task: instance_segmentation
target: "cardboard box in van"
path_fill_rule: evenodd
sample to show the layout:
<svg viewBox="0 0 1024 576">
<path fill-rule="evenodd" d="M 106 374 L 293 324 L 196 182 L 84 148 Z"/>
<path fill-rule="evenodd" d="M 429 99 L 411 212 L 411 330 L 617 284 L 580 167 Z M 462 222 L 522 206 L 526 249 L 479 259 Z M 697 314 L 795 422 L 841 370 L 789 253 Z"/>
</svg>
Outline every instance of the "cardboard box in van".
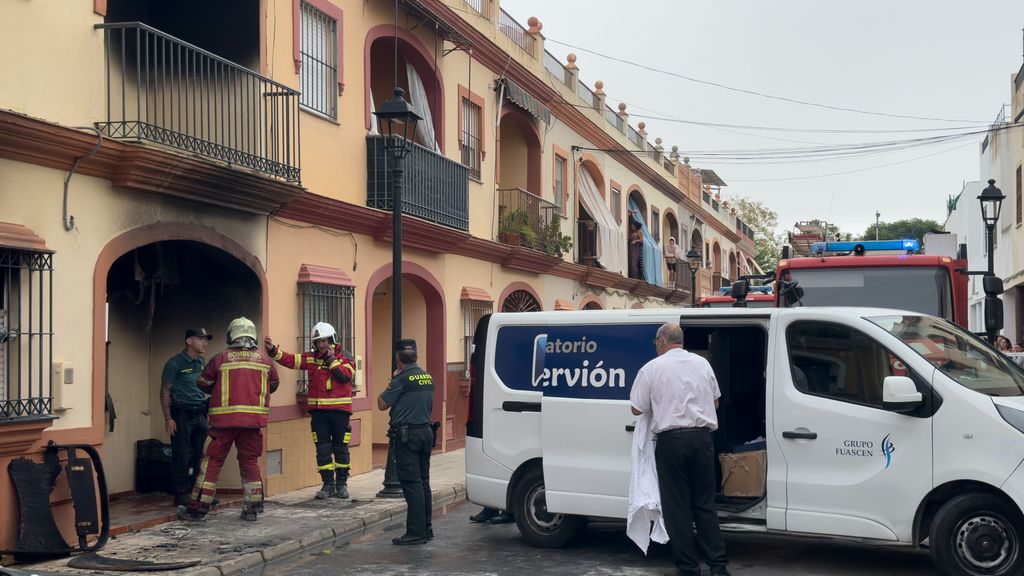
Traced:
<svg viewBox="0 0 1024 576">
<path fill-rule="evenodd" d="M 722 472 L 722 494 L 728 497 L 764 497 L 765 491 L 767 454 L 765 450 L 758 450 L 735 453 L 723 453 L 719 455 Z"/>
</svg>

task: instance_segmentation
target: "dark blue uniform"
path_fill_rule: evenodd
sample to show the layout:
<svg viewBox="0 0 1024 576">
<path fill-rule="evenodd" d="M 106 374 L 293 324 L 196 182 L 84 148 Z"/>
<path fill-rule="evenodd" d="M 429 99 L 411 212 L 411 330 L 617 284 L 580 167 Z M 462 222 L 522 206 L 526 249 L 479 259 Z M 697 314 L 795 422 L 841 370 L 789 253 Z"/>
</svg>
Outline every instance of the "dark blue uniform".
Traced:
<svg viewBox="0 0 1024 576">
<path fill-rule="evenodd" d="M 381 396 L 382 400 L 390 406 L 390 432 L 395 440 L 395 457 L 397 474 L 407 505 L 406 535 L 418 538 L 427 538 L 431 523 L 432 500 L 429 479 L 430 453 L 434 443 L 430 419 L 433 404 L 434 388 L 432 377 L 414 363 L 406 366 L 399 374 L 392 379 L 387 389 Z"/>
</svg>

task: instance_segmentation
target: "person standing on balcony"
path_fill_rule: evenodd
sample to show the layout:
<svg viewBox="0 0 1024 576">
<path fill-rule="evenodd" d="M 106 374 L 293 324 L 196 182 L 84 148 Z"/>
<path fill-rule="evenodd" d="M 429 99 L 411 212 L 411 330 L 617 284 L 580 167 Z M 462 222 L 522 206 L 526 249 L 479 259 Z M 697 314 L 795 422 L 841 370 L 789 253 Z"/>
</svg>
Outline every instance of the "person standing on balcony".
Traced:
<svg viewBox="0 0 1024 576">
<path fill-rule="evenodd" d="M 323 484 L 322 489 L 315 494 L 316 500 L 332 497 L 346 499 L 350 498 L 347 483 L 350 472 L 350 454 L 348 446 L 351 436 L 350 419 L 352 412 L 353 381 L 355 374 L 354 361 L 340 349 L 334 327 L 326 322 L 319 322 L 313 326 L 310 336 L 314 351 L 298 354 L 285 352 L 275 345 L 269 336 L 264 339 L 265 351 L 278 363 L 288 368 L 305 370 L 308 378 L 308 399 L 312 433 L 317 465 Z"/>
<path fill-rule="evenodd" d="M 165 422 L 165 428 L 171 440 L 172 468 L 171 473 L 175 492 L 174 506 L 186 505 L 198 471 L 209 426 L 207 415 L 208 396 L 198 388 L 197 381 L 205 366 L 204 354 L 208 343 L 213 337 L 203 328 L 188 328 L 185 332 L 185 349 L 166 361 L 161 376 L 160 399 Z"/>
<path fill-rule="evenodd" d="M 665 250 L 664 256 L 669 274 L 669 287 L 674 289 L 676 285 L 676 277 L 677 263 L 678 259 L 682 257 L 680 253 L 680 247 L 678 246 L 674 237 L 670 237 L 668 245 Z"/>
<path fill-rule="evenodd" d="M 640 223 L 636 219 L 630 218 L 630 231 L 628 255 L 628 274 L 630 278 L 643 279 L 644 277 L 642 267 L 643 236 Z"/>
</svg>

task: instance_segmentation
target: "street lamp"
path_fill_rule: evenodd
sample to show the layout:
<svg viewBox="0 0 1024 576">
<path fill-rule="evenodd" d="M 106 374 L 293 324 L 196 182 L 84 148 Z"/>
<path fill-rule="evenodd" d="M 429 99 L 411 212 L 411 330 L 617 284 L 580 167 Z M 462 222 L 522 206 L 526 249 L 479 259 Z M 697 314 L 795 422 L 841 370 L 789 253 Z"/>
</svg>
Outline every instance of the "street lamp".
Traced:
<svg viewBox="0 0 1024 576">
<path fill-rule="evenodd" d="M 996 187 L 994 179 L 988 179 L 988 185 L 977 198 L 980 202 L 982 217 L 986 228 L 987 238 L 988 267 L 985 277 L 994 277 L 994 238 L 995 226 L 999 219 L 1002 202 L 1005 198 L 1000 189 Z M 993 306 L 1002 306 L 997 294 L 989 294 L 990 282 L 983 284 L 986 288 L 986 331 L 989 342 L 994 345 L 997 330 L 1001 328 L 1001 308 L 998 315 L 1000 326 L 996 326 L 997 322 L 989 321 L 990 317 L 995 318 L 994 310 L 989 313 L 989 308 Z"/>
<path fill-rule="evenodd" d="M 414 135 L 417 121 L 421 119 L 413 110 L 404 97 L 404 90 L 396 86 L 393 98 L 384 103 L 380 110 L 374 113 L 382 123 L 385 150 L 389 152 L 392 160 L 391 164 L 393 249 L 392 294 L 392 368 L 395 368 L 395 347 L 402 336 L 402 217 L 403 161 L 409 150 L 410 142 Z M 376 495 L 380 497 L 401 497 L 402 493 L 395 468 L 393 444 L 394 440 L 390 439 L 385 470 L 384 488 Z"/>
<path fill-rule="evenodd" d="M 700 251 L 693 247 L 685 254 L 689 264 L 691 275 L 691 307 L 696 307 L 696 279 L 697 269 L 701 266 L 702 260 Z"/>
</svg>

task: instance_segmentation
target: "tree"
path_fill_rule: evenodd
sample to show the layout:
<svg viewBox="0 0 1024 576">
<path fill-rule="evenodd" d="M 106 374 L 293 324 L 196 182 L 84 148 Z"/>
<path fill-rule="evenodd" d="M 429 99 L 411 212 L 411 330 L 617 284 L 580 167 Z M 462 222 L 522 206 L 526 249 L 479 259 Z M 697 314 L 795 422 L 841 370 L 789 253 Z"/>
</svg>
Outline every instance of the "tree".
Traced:
<svg viewBox="0 0 1024 576">
<path fill-rule="evenodd" d="M 877 237 L 881 240 L 892 239 L 915 239 L 923 244 L 923 236 L 930 231 L 942 231 L 942 225 L 933 220 L 913 218 L 891 222 L 881 222 L 877 225 L 878 231 Z M 876 225 L 872 223 L 858 240 L 875 240 Z"/>
<path fill-rule="evenodd" d="M 753 231 L 753 238 L 757 252 L 755 260 L 760 268 L 765 271 L 775 270 L 780 258 L 781 247 L 785 238 L 777 232 L 778 220 L 777 213 L 771 210 L 759 201 L 755 201 L 745 197 L 739 197 L 732 200 L 739 216 Z"/>
<path fill-rule="evenodd" d="M 836 224 L 828 223 L 826 227 L 826 231 L 828 241 L 848 241 L 853 240 L 853 234 L 846 232 L 842 232 Z"/>
</svg>

